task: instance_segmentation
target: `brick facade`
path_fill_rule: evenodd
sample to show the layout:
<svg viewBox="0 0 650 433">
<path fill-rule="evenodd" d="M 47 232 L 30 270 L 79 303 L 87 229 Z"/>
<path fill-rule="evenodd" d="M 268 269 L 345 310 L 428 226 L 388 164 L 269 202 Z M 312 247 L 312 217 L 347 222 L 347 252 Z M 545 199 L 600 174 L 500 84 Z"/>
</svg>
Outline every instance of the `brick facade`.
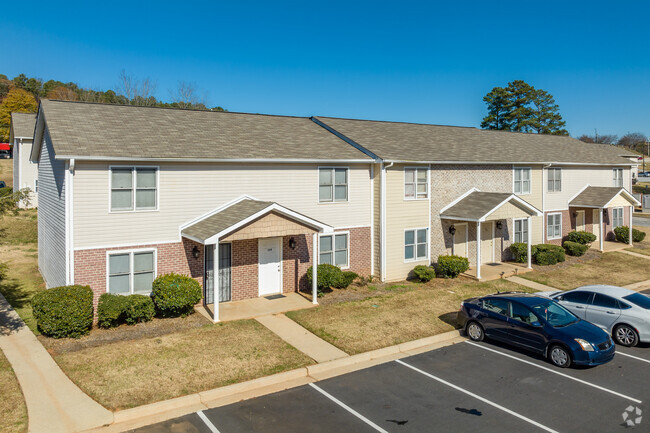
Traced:
<svg viewBox="0 0 650 433">
<path fill-rule="evenodd" d="M 564 210 L 560 212 L 545 212 L 544 219 L 545 242 L 549 244 L 560 245 L 565 241 L 569 232 L 577 230 L 576 211 L 584 210 L 585 214 L 585 231 L 593 234 L 593 224 L 600 224 L 597 218 L 594 222 L 593 208 L 572 208 L 568 210 Z M 557 213 L 562 213 L 562 239 L 547 239 L 547 215 Z M 608 208 L 603 211 L 603 223 L 605 232 L 604 240 L 611 241 L 615 240 L 615 235 L 613 231 L 612 208 Z M 629 226 L 630 206 L 624 206 L 623 226 Z"/>
<path fill-rule="evenodd" d="M 100 295 L 107 292 L 107 251 L 127 251 L 139 249 L 156 249 L 157 275 L 173 272 L 192 276 L 203 286 L 204 264 L 204 246 L 193 241 L 184 238 L 182 242 L 174 243 L 137 245 L 126 248 L 120 247 L 83 250 L 75 251 L 75 284 L 90 285 L 95 295 L 94 301 L 95 309 Z M 258 297 L 258 240 L 254 239 L 232 240 L 231 284 L 233 301 Z M 306 274 L 312 263 L 312 236 L 308 234 L 298 234 L 293 236 L 284 236 L 282 242 L 283 293 L 294 292 L 300 290 L 310 290 Z M 349 233 L 350 270 L 364 276 L 370 275 L 371 265 L 371 231 L 369 227 L 348 229 Z M 296 249 L 291 249 L 288 243 L 292 237 L 296 240 Z M 192 255 L 192 251 L 195 246 L 199 249 L 199 256 L 196 260 Z"/>
</svg>

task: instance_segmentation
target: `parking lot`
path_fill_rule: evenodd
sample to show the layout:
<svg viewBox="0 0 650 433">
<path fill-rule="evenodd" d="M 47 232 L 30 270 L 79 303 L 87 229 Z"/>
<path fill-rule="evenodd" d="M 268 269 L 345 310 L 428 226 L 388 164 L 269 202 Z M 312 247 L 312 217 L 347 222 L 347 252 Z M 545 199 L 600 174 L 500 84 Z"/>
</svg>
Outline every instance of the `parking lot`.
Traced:
<svg viewBox="0 0 650 433">
<path fill-rule="evenodd" d="M 614 432 L 630 428 L 649 432 L 650 419 L 633 426 L 626 425 L 622 414 L 629 408 L 643 410 L 650 396 L 650 347 L 617 348 L 617 354 L 612 362 L 598 367 L 561 369 L 554 367 L 543 359 L 504 345 L 487 342 L 465 342 L 300 387 L 253 399 L 188 415 L 136 430 L 142 433 L 165 432 L 221 432 L 427 432 L 431 431 L 486 432 Z M 626 418 L 638 421 L 636 413 Z"/>
</svg>

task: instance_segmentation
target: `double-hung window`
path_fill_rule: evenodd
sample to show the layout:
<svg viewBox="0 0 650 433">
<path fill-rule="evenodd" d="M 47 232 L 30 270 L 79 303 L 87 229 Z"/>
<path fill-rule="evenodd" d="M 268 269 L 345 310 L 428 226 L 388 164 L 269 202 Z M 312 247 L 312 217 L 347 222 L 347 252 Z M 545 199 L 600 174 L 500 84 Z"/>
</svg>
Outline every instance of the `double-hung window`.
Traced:
<svg viewBox="0 0 650 433">
<path fill-rule="evenodd" d="M 405 261 L 411 261 L 427 259 L 428 257 L 428 231 L 427 227 L 422 229 L 413 229 L 405 231 L 404 254 Z"/>
<path fill-rule="evenodd" d="M 612 208 L 612 222 L 613 228 L 617 228 L 618 227 L 623 226 L 623 209 L 622 207 Z"/>
<path fill-rule="evenodd" d="M 341 233 L 343 234 L 338 234 L 323 236 L 320 237 L 319 259 L 319 264 L 328 264 L 338 266 L 342 268 L 346 268 L 349 267 L 349 252 L 348 233 Z"/>
<path fill-rule="evenodd" d="M 344 202 L 348 200 L 348 168 L 319 168 L 319 202 Z"/>
<path fill-rule="evenodd" d="M 549 168 L 547 174 L 548 172 L 548 186 L 547 188 L 548 192 L 561 192 L 561 168 Z"/>
<path fill-rule="evenodd" d="M 623 187 L 623 169 L 617 168 L 618 169 L 613 169 L 613 185 L 616 187 Z"/>
<path fill-rule="evenodd" d="M 405 199 L 424 199 L 428 198 L 428 168 L 405 168 Z"/>
<path fill-rule="evenodd" d="M 551 214 L 547 215 L 547 239 L 558 239 L 562 237 L 562 214 L 558 213 L 556 214 Z"/>
<path fill-rule="evenodd" d="M 531 168 L 514 168 L 514 194 L 529 194 L 531 191 Z"/>
<path fill-rule="evenodd" d="M 110 253 L 108 256 L 108 292 L 114 294 L 150 294 L 152 287 L 152 283 L 155 276 L 155 253 L 152 249 L 147 251 L 137 251 Z"/>
<path fill-rule="evenodd" d="M 113 167 L 111 170 L 111 203 L 110 207 L 111 211 L 153 210 L 157 209 L 157 168 L 147 167 Z"/>
<path fill-rule="evenodd" d="M 514 219 L 514 241 L 517 243 L 528 243 L 528 219 Z"/>
</svg>

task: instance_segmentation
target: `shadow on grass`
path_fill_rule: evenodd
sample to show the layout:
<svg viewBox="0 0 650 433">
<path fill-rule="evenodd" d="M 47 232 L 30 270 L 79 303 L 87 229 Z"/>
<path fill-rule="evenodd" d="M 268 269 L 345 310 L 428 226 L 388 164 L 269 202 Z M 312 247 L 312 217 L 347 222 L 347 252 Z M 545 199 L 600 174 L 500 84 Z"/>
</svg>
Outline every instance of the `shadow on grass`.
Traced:
<svg viewBox="0 0 650 433">
<path fill-rule="evenodd" d="M 10 304 L 6 301 L 0 297 L 0 335 L 9 335 L 25 326 L 24 323 L 18 316 L 14 311 L 12 315 L 12 309 Z"/>
<path fill-rule="evenodd" d="M 449 312 L 443 314 L 437 317 L 440 319 L 440 320 L 452 326 L 456 329 L 460 328 L 458 323 L 457 316 L 457 312 Z"/>
<path fill-rule="evenodd" d="M 15 308 L 21 308 L 30 303 L 33 293 L 24 289 L 23 284 L 19 281 L 12 278 L 0 281 L 0 292 L 11 305 Z"/>
</svg>

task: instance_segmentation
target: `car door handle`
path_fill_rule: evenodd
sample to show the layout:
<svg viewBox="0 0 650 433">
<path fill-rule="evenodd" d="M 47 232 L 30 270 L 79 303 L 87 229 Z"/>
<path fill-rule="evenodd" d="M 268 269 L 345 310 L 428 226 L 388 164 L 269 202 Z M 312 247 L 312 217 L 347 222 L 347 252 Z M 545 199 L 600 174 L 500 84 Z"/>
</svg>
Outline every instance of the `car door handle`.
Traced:
<svg viewBox="0 0 650 433">
<path fill-rule="evenodd" d="M 577 306 L 574 307 L 577 309 L 584 309 L 585 307 L 577 305 Z"/>
<path fill-rule="evenodd" d="M 617 314 L 613 311 L 607 311 L 607 314 L 613 314 L 611 315 Z"/>
</svg>

